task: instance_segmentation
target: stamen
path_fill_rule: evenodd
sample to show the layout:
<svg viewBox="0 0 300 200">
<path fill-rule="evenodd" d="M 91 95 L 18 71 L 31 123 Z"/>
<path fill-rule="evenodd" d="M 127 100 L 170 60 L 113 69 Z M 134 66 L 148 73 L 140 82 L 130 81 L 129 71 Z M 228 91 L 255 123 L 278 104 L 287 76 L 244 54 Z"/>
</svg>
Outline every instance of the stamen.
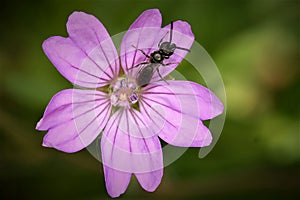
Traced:
<svg viewBox="0 0 300 200">
<path fill-rule="evenodd" d="M 119 78 L 112 86 L 111 97 L 110 95 L 112 105 L 115 106 L 129 107 L 133 104 L 137 103 L 139 99 L 138 90 L 138 88 L 134 79 L 126 78 Z"/>
<path fill-rule="evenodd" d="M 129 95 L 129 99 L 132 104 L 135 104 L 138 100 L 138 95 L 135 93 L 133 93 L 130 97 Z"/>
</svg>

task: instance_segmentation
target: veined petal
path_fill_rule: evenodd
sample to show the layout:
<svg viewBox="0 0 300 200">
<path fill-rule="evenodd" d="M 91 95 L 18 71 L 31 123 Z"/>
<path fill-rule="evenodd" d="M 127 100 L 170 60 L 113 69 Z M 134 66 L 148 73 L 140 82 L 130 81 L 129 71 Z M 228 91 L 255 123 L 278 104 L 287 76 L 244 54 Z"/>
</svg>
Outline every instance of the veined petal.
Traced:
<svg viewBox="0 0 300 200">
<path fill-rule="evenodd" d="M 152 192 L 156 190 L 160 183 L 163 175 L 163 169 L 159 170 L 143 173 L 135 173 L 135 175 L 138 181 L 143 188 L 144 189 L 149 192 Z"/>
<path fill-rule="evenodd" d="M 141 105 L 141 112 L 145 112 L 149 114 L 154 122 L 153 124 L 160 124 L 163 120 L 164 125 L 158 134 L 159 137 L 168 143 L 175 146 L 186 147 L 202 147 L 207 146 L 212 142 L 212 137 L 210 131 L 203 125 L 201 119 L 193 117 L 185 113 L 185 114 L 180 110 L 173 109 L 172 106 L 167 106 L 169 102 L 167 101 L 160 101 L 159 103 L 146 99 Z M 170 105 L 178 104 L 175 106 L 179 106 L 179 101 L 170 103 Z"/>
<path fill-rule="evenodd" d="M 158 9 L 151 9 L 143 12 L 133 23 L 125 34 L 122 41 L 121 46 L 120 52 L 121 62 L 123 69 L 126 74 L 130 70 L 136 65 L 148 59 L 147 57 L 138 51 L 136 48 L 142 49 L 149 55 L 153 48 L 157 48 L 157 35 L 161 28 L 162 18 L 160 13 Z M 137 48 L 132 47 L 134 46 Z"/>
<path fill-rule="evenodd" d="M 109 195 L 114 198 L 117 197 L 118 197 L 125 192 L 127 188 L 130 181 L 131 175 L 131 173 L 123 172 L 110 168 L 103 164 L 104 173 L 105 179 L 106 188 Z"/>
<path fill-rule="evenodd" d="M 58 36 L 51 37 L 43 42 L 43 49 L 46 55 L 61 74 L 67 79 L 74 84 L 89 88 L 94 88 L 101 87 L 108 84 L 117 74 L 119 72 L 118 55 L 111 39 L 102 24 L 93 16 L 80 12 L 75 12 L 70 15 L 67 25 L 70 37 L 66 38 Z M 92 37 L 91 31 L 95 35 Z M 95 42 L 96 38 L 98 42 Z"/>
<path fill-rule="evenodd" d="M 116 49 L 109 34 L 101 22 L 97 18 L 92 15 L 81 12 L 73 12 L 70 16 L 67 23 L 67 30 L 69 34 L 70 39 L 87 55 L 89 55 L 90 59 L 97 65 L 98 65 L 112 77 L 118 74 L 119 70 L 119 65 L 118 54 Z"/>
<path fill-rule="evenodd" d="M 110 37 L 110 36 L 107 31 L 103 25 L 95 16 L 81 12 L 73 12 L 69 17 L 67 23 L 67 30 L 71 39 L 85 52 L 88 54 L 88 53 L 101 44 L 101 42 L 106 40 L 109 39 L 113 48 L 114 46 Z"/>
<path fill-rule="evenodd" d="M 148 116 L 154 121 L 153 124 L 162 124 L 162 120 L 164 125 L 158 135 L 164 140 L 172 145 L 188 147 L 200 147 L 209 145 L 212 141 L 212 137 L 210 132 L 203 124 L 201 120 L 213 118 L 221 113 L 223 109 L 222 103 L 220 101 L 214 94 L 207 89 L 195 83 L 184 81 L 168 81 L 168 84 L 164 83 L 154 83 L 146 87 L 140 105 L 141 112 L 147 113 Z"/>
<path fill-rule="evenodd" d="M 142 187 L 148 191 L 154 191 L 160 183 L 163 172 L 163 165 L 161 145 L 159 140 L 156 135 L 146 137 L 142 137 L 144 133 L 137 127 L 133 128 L 134 125 L 139 127 L 139 124 L 129 125 L 129 115 L 135 115 L 138 111 L 124 109 L 120 109 L 112 116 L 107 125 L 102 136 L 101 141 L 102 160 L 104 165 L 118 171 L 129 173 L 134 173 L 137 177 Z M 128 126 L 124 127 L 118 126 L 122 120 L 127 121 Z"/>
<path fill-rule="evenodd" d="M 43 142 L 43 146 L 52 147 L 65 152 L 76 152 L 88 146 L 99 134 L 107 123 L 111 110 L 110 104 L 105 94 L 95 90 L 89 90 L 67 89 L 58 93 L 52 98 L 45 111 L 43 118 L 38 123 L 36 129 L 39 130 L 48 130 L 48 132 L 45 136 Z"/>
<path fill-rule="evenodd" d="M 169 102 L 173 108 L 178 110 L 183 109 L 182 111 L 187 114 L 191 115 L 195 117 L 199 117 L 202 120 L 206 120 L 211 119 L 219 115 L 223 112 L 224 107 L 222 103 L 216 95 L 207 88 L 199 84 L 189 81 L 173 80 L 167 80 L 168 84 L 161 82 L 153 83 L 144 88 L 146 90 L 143 94 L 143 98 L 149 98 L 154 100 L 165 99 Z M 185 107 L 176 107 L 171 103 L 177 99 L 181 102 L 181 106 Z"/>
<path fill-rule="evenodd" d="M 168 119 L 167 118 L 169 124 L 170 123 L 173 125 L 166 125 L 165 129 L 164 129 L 160 132 L 158 136 L 162 139 L 169 144 L 176 146 L 183 147 L 204 147 L 210 145 L 213 139 L 211 134 L 209 130 L 206 126 L 205 127 L 201 121 L 202 120 L 197 120 L 196 118 L 192 118 L 188 116 L 184 115 L 182 115 L 182 119 L 181 124 L 186 122 L 189 121 L 189 124 L 181 126 L 182 127 L 177 128 L 175 123 Z"/>
</svg>

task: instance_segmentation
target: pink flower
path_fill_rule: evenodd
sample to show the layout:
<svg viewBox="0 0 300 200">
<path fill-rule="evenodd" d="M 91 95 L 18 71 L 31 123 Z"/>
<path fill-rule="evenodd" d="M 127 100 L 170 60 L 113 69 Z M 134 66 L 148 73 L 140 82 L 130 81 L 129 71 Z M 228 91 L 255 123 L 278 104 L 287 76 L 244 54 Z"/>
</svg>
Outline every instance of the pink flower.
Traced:
<svg viewBox="0 0 300 200">
<path fill-rule="evenodd" d="M 212 119 L 223 112 L 223 106 L 219 99 L 208 89 L 198 84 L 192 82 L 175 80 L 161 81 L 156 71 L 150 83 L 144 87 L 139 87 L 136 83 L 140 68 L 134 66 L 149 59 L 133 46 L 143 50 L 148 54 L 158 49 L 157 44 L 165 36 L 168 41 L 170 26 L 161 29 L 161 13 L 156 9 L 144 11 L 131 26 L 123 38 L 119 55 L 109 35 L 103 25 L 94 16 L 81 12 L 75 12 L 70 15 L 67 24 L 68 38 L 57 36 L 48 38 L 43 44 L 43 49 L 50 60 L 60 73 L 73 84 L 78 86 L 82 89 L 66 89 L 56 94 L 49 103 L 42 118 L 38 123 L 36 129 L 48 131 L 43 140 L 43 146 L 50 147 L 69 153 L 78 151 L 89 146 L 102 131 L 101 144 L 101 152 L 107 191 L 111 197 L 117 197 L 125 192 L 130 181 L 131 175 L 134 174 L 141 185 L 147 191 L 152 192 L 157 188 L 161 181 L 163 170 L 162 148 L 158 137 L 172 145 L 186 147 L 201 147 L 208 146 L 212 140 L 211 132 L 203 125 L 202 120 Z M 194 41 L 194 36 L 188 23 L 181 21 L 174 21 L 173 42 L 180 47 L 189 49 Z M 163 62 L 180 63 L 187 52 L 176 49 L 173 56 Z M 164 77 L 172 71 L 178 64 L 174 64 L 166 66 L 160 66 L 160 73 Z"/>
</svg>

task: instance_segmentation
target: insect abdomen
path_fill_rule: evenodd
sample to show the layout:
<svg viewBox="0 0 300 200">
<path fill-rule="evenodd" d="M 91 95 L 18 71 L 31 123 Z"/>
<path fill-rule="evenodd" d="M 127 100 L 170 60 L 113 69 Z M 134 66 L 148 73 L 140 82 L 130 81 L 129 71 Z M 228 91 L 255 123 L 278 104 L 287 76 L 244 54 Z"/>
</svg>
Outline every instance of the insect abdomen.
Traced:
<svg viewBox="0 0 300 200">
<path fill-rule="evenodd" d="M 139 72 L 136 82 L 137 80 L 137 85 L 142 86 L 146 86 L 151 81 L 153 74 L 153 70 L 154 70 L 153 66 L 150 65 L 145 67 Z"/>
</svg>

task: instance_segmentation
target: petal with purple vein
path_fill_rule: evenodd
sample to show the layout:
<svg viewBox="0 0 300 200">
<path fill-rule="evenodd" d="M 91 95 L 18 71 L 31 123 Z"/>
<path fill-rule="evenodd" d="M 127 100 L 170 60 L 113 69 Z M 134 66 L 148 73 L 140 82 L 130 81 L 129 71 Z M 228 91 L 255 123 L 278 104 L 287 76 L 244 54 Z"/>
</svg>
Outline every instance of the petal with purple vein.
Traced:
<svg viewBox="0 0 300 200">
<path fill-rule="evenodd" d="M 65 152 L 76 152 L 86 147 L 96 138 L 106 125 L 111 111 L 111 106 L 105 94 L 101 92 L 93 90 L 66 89 L 56 94 L 51 100 L 48 105 L 42 118 L 38 123 L 36 129 L 39 130 L 48 130 L 48 133 L 44 136 L 43 145 L 47 147 L 52 147 Z"/>
</svg>

